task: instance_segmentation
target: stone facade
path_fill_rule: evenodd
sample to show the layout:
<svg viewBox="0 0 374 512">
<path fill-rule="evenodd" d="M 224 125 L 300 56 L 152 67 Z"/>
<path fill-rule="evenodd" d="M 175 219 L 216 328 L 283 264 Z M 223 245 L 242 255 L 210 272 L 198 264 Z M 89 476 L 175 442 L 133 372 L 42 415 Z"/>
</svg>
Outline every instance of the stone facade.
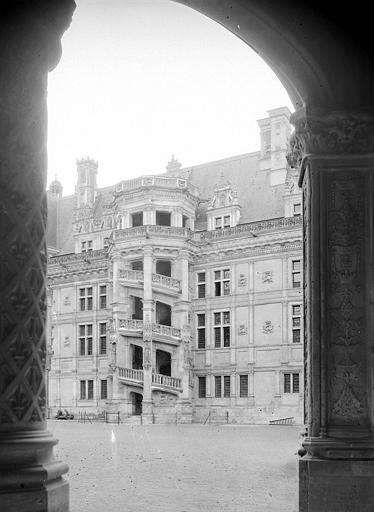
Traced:
<svg viewBox="0 0 374 512">
<path fill-rule="evenodd" d="M 122 182 L 105 189 L 98 189 L 96 183 L 98 163 L 88 158 L 77 162 L 78 179 L 74 198 L 64 196 L 56 180 L 49 189 L 50 229 L 49 287 L 51 300 L 49 311 L 49 352 L 52 356 L 49 374 L 49 407 L 51 414 L 65 408 L 75 413 L 83 412 L 120 411 L 123 418 L 141 414 L 143 422 L 164 422 L 219 421 L 245 423 L 260 423 L 290 417 L 301 424 L 303 413 L 303 356 L 301 279 L 302 239 L 301 193 L 296 186 L 297 173 L 286 165 L 285 152 L 290 129 L 288 108 L 270 110 L 268 118 L 260 120 L 261 151 L 184 169 L 173 157 L 164 174 L 145 176 Z M 243 194 L 243 181 L 251 185 L 254 196 Z M 70 221 L 71 230 L 66 237 L 66 225 Z"/>
</svg>

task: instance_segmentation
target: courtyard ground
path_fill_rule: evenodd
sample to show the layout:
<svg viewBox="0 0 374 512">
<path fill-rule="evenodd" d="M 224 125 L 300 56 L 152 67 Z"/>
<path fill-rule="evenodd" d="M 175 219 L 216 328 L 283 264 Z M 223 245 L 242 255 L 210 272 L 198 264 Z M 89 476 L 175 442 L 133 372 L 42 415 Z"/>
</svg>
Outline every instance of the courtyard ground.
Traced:
<svg viewBox="0 0 374 512">
<path fill-rule="evenodd" d="M 69 475 L 71 512 L 109 512 L 113 510 L 124 512 L 274 512 L 297 512 L 297 451 L 300 439 L 301 428 L 289 426 L 271 426 L 157 425 L 144 426 L 138 425 L 84 424 L 73 421 L 49 421 L 48 428 L 60 440 L 55 451 L 57 458 L 68 463 L 70 467 Z"/>
</svg>

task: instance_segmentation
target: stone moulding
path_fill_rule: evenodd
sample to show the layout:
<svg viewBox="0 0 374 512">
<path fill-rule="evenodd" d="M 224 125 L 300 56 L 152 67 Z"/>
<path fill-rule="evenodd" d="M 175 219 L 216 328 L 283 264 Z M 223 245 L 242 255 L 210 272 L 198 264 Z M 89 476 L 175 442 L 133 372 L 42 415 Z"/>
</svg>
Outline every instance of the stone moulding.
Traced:
<svg viewBox="0 0 374 512">
<path fill-rule="evenodd" d="M 290 138 L 287 159 L 288 163 L 291 167 L 303 170 L 303 161 L 309 155 L 335 155 L 360 154 L 374 152 L 374 112 L 365 112 L 355 111 L 347 112 L 341 111 L 325 112 L 319 109 L 302 109 L 292 114 L 291 121 L 295 128 Z M 299 186 L 301 186 L 302 176 L 301 172 Z"/>
</svg>

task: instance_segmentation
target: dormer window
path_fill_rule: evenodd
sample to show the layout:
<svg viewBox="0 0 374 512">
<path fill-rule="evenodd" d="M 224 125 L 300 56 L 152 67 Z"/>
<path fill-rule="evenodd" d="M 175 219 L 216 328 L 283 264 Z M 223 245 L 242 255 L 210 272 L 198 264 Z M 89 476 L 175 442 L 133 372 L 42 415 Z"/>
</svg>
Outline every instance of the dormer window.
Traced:
<svg viewBox="0 0 374 512">
<path fill-rule="evenodd" d="M 224 215 L 226 216 L 215 217 L 215 229 L 223 229 L 231 227 L 230 226 L 230 215 Z"/>
<path fill-rule="evenodd" d="M 293 206 L 293 216 L 301 216 L 301 203 L 295 203 Z"/>
</svg>

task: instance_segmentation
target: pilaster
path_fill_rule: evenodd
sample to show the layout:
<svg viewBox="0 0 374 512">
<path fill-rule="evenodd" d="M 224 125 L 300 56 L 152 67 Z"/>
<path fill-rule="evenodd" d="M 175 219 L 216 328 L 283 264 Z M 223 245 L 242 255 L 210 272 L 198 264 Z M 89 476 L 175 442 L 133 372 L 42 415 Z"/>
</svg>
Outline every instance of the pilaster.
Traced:
<svg viewBox="0 0 374 512">
<path fill-rule="evenodd" d="M 290 144 L 289 163 L 301 169 L 300 184 L 303 188 L 304 224 L 305 392 L 305 419 L 307 431 L 300 454 L 300 512 L 368 511 L 374 501 L 374 458 L 372 373 L 373 359 L 373 301 L 374 293 L 373 268 L 373 212 L 372 199 L 374 192 L 374 117 L 360 112 L 326 112 L 305 110 L 295 114 L 292 119 L 296 129 Z M 342 489 L 345 499 L 340 500 Z"/>
</svg>

